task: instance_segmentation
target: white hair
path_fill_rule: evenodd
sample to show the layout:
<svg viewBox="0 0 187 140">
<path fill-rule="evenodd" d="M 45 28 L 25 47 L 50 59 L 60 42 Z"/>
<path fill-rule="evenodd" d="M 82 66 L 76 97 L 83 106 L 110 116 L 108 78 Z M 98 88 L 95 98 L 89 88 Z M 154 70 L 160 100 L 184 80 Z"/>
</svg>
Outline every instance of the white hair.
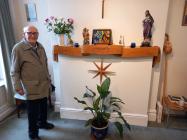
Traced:
<svg viewBox="0 0 187 140">
<path fill-rule="evenodd" d="M 25 26 L 23 29 L 23 31 L 24 33 L 28 31 L 29 28 L 35 28 L 37 31 L 38 33 L 38 30 L 35 26 L 31 25 L 27 25 L 29 26 Z"/>
</svg>

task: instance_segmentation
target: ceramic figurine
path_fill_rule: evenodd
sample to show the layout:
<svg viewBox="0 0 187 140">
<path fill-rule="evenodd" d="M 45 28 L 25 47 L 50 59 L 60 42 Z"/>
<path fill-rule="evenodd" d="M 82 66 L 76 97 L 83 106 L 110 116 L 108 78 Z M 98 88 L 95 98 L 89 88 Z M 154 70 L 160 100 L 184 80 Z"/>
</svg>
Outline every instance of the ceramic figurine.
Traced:
<svg viewBox="0 0 187 140">
<path fill-rule="evenodd" d="M 150 10 L 146 10 L 145 15 L 145 19 L 143 21 L 143 35 L 144 39 L 141 46 L 143 47 L 146 46 L 150 46 L 151 44 L 152 33 L 152 29 L 154 21 L 154 20 L 149 11 Z"/>
</svg>

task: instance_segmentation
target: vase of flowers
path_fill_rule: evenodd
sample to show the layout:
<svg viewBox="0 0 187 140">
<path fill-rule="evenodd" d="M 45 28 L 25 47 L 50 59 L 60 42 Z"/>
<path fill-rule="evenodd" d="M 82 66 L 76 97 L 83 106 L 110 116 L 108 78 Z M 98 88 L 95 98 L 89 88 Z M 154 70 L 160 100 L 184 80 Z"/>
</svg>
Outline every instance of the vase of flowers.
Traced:
<svg viewBox="0 0 187 140">
<path fill-rule="evenodd" d="M 50 17 L 46 19 L 45 20 L 44 24 L 45 24 L 49 32 L 52 32 L 56 34 L 54 35 L 56 35 L 58 39 L 59 45 L 63 45 L 64 47 L 64 45 L 73 44 L 73 39 L 72 41 L 70 33 L 71 34 L 73 30 L 73 24 L 74 22 L 72 18 L 68 18 L 67 20 L 63 18 L 57 18 L 53 16 Z"/>
</svg>

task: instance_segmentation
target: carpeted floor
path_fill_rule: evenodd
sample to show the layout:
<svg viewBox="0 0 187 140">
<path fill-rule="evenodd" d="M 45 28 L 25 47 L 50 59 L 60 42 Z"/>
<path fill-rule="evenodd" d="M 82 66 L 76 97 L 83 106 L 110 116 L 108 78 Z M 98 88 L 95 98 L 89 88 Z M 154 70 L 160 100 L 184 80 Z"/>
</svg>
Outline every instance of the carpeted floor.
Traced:
<svg viewBox="0 0 187 140">
<path fill-rule="evenodd" d="M 40 130 L 39 135 L 41 136 L 42 140 L 91 140 L 90 133 L 90 128 L 88 127 L 84 127 L 84 121 L 65 119 L 59 119 L 59 113 L 55 113 L 51 111 L 49 114 L 49 121 L 55 124 L 55 128 L 51 130 Z M 177 128 L 177 129 L 172 127 L 166 128 L 161 124 L 160 126 L 153 123 L 151 124 L 150 122 L 149 127 L 131 126 L 132 130 L 130 131 L 126 130 L 125 133 L 123 140 L 187 140 L 187 127 L 181 128 Z M 7 118 L 7 119 L 0 123 L 0 140 L 30 140 L 28 139 L 27 128 L 27 117 L 26 113 L 22 113 L 20 119 L 17 118 L 16 114 L 14 114 Z M 115 127 L 111 124 L 110 123 L 109 134 L 105 140 L 120 140 L 120 139 L 115 130 Z"/>
<path fill-rule="evenodd" d="M 166 127 L 170 129 L 174 129 L 185 130 L 187 131 L 187 114 L 185 115 L 175 115 L 170 117 L 167 125 L 165 120 L 164 119 L 162 123 L 150 122 L 149 122 L 148 126 L 153 127 L 155 127 L 166 128 Z"/>
</svg>

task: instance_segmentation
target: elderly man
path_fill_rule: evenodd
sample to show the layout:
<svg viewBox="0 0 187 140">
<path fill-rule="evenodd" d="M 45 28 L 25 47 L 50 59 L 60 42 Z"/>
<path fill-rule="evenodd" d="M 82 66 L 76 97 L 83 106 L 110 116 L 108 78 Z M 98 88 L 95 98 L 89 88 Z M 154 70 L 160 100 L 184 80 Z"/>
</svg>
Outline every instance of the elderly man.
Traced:
<svg viewBox="0 0 187 140">
<path fill-rule="evenodd" d="M 39 33 L 38 32 L 37 28 L 33 26 L 26 26 L 23 30 L 23 38 L 20 42 L 15 45 L 12 51 L 12 57 L 11 76 L 13 84 L 15 91 L 21 95 L 25 95 L 26 96 L 27 104 L 28 122 L 28 126 L 29 138 L 32 140 L 41 140 L 41 139 L 38 134 L 39 132 L 39 128 L 47 129 L 51 129 L 55 126 L 52 124 L 47 122 L 47 98 L 49 94 L 51 82 L 47 64 L 47 59 L 45 51 L 42 45 L 38 42 L 37 41 Z"/>
</svg>

